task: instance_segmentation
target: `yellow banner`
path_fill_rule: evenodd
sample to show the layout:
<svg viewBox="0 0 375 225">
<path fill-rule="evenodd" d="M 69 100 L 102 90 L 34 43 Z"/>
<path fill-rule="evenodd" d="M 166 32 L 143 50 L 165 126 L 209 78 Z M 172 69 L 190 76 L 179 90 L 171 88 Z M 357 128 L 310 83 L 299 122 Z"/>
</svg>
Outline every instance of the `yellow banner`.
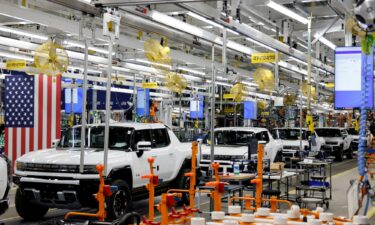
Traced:
<svg viewBox="0 0 375 225">
<path fill-rule="evenodd" d="M 253 53 L 251 56 L 251 63 L 255 64 L 258 63 L 266 63 L 275 62 L 276 60 L 276 54 L 271 52 L 267 53 Z M 281 58 L 280 52 L 278 56 L 278 61 L 280 61 L 280 56 Z"/>
<path fill-rule="evenodd" d="M 147 83 L 142 83 L 142 88 L 147 89 L 154 89 L 158 87 L 158 86 L 157 82 L 151 82 Z"/>
<path fill-rule="evenodd" d="M 7 60 L 6 63 L 6 69 L 11 70 L 22 69 L 26 68 L 26 61 L 24 60 Z"/>
<path fill-rule="evenodd" d="M 234 113 L 234 108 L 232 107 L 228 107 L 230 108 L 224 108 L 224 113 Z"/>
<path fill-rule="evenodd" d="M 232 94 L 224 94 L 223 97 L 225 99 L 233 99 L 234 97 L 234 95 Z"/>
</svg>

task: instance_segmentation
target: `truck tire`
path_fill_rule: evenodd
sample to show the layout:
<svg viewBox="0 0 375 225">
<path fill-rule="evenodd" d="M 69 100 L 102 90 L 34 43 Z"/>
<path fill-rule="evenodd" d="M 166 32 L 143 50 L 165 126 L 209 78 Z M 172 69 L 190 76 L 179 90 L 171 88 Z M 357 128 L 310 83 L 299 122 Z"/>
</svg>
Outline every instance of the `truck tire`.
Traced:
<svg viewBox="0 0 375 225">
<path fill-rule="evenodd" d="M 48 207 L 42 206 L 35 204 L 32 203 L 26 199 L 19 188 L 16 190 L 15 203 L 16 210 L 19 215 L 20 216 L 27 221 L 36 221 L 42 219 L 48 211 L 49 209 Z"/>
<path fill-rule="evenodd" d="M 353 149 L 352 145 L 350 145 L 348 150 L 347 151 L 346 158 L 349 159 L 353 159 Z"/>
<path fill-rule="evenodd" d="M 107 209 L 108 217 L 112 219 L 118 219 L 122 217 L 131 210 L 132 206 L 132 203 L 131 192 L 128 185 L 124 180 L 119 179 L 112 181 L 111 186 L 117 186 L 118 190 L 111 195 L 107 200 Z"/>
<path fill-rule="evenodd" d="M 176 180 L 177 181 L 176 186 L 177 189 L 181 189 L 188 190 L 190 187 L 190 177 L 184 176 L 184 174 L 190 172 L 189 168 L 184 170 L 182 170 L 182 173 L 180 173 Z M 178 203 L 178 205 L 182 206 L 183 205 L 189 205 L 190 201 L 190 197 L 189 193 L 182 193 L 182 195 L 181 199 Z M 196 179 L 197 181 L 198 183 L 198 179 Z"/>
<path fill-rule="evenodd" d="M 336 161 L 341 162 L 343 161 L 343 157 L 344 153 L 343 150 L 344 152 L 343 148 L 340 148 L 337 152 L 336 150 L 336 154 L 335 157 Z"/>
</svg>

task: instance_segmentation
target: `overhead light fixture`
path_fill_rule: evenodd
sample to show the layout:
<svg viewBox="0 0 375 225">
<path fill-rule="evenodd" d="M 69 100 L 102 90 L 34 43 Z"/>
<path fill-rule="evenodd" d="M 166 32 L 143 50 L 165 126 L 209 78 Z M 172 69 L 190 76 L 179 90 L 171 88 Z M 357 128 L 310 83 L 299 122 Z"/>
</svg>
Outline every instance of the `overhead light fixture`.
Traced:
<svg viewBox="0 0 375 225">
<path fill-rule="evenodd" d="M 72 40 L 65 40 L 63 43 L 66 45 L 74 47 L 76 47 L 84 49 L 85 47 L 86 46 L 82 43 Z M 87 48 L 90 50 L 104 54 L 108 54 L 108 50 L 101 48 L 90 46 Z M 112 53 L 112 55 L 115 55 L 115 53 Z"/>
<path fill-rule="evenodd" d="M 319 34 L 317 32 L 314 36 L 314 38 L 316 38 L 322 43 L 328 47 L 334 50 L 336 49 L 334 48 L 338 47 L 333 43 Z"/>
<path fill-rule="evenodd" d="M 26 31 L 19 29 L 17 29 L 5 26 L 0 26 L 0 31 L 7 32 L 14 34 L 20 35 L 22 36 L 26 36 L 32 38 L 38 39 L 43 41 L 47 41 L 49 39 L 48 36 L 40 34 L 38 34 Z"/>
<path fill-rule="evenodd" d="M 168 68 L 166 69 L 170 69 L 173 68 L 169 65 L 157 63 L 148 61 L 149 60 L 138 59 L 134 60 L 137 62 L 144 63 L 149 65 L 153 65 Z"/>
<path fill-rule="evenodd" d="M 235 35 L 239 35 L 239 33 L 231 29 L 227 29 L 228 32 L 231 33 Z"/>
<path fill-rule="evenodd" d="M 274 48 L 270 47 L 259 42 L 255 40 L 250 38 L 246 38 L 247 41 L 251 42 L 263 47 L 272 51 L 276 51 Z"/>
<path fill-rule="evenodd" d="M 221 29 L 223 29 L 223 26 L 211 20 L 207 19 L 206 18 L 199 15 L 195 13 L 189 11 L 187 14 L 188 15 L 194 18 L 206 23 Z"/>
<path fill-rule="evenodd" d="M 2 57 L 14 59 L 18 59 L 27 61 L 32 62 L 35 60 L 31 57 L 30 57 L 23 55 L 16 54 L 5 52 L 0 52 L 0 57 Z"/>
<path fill-rule="evenodd" d="M 187 68 L 182 67 L 178 67 L 178 69 L 184 71 L 189 72 L 195 74 L 201 75 L 203 76 L 206 74 L 203 72 Z"/>
<path fill-rule="evenodd" d="M 269 1 L 267 4 L 268 7 L 272 8 L 277 11 L 287 16 L 292 18 L 293 19 L 297 20 L 299 22 L 304 24 L 308 24 L 308 19 L 305 18 L 300 15 L 299 15 L 291 10 L 283 6 L 272 1 Z"/>
</svg>

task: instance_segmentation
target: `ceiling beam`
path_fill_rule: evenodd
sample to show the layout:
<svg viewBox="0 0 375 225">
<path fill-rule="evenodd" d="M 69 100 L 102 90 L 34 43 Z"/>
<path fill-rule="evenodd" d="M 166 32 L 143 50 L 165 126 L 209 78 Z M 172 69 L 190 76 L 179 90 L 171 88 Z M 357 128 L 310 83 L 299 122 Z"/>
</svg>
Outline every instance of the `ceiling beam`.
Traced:
<svg viewBox="0 0 375 225">
<path fill-rule="evenodd" d="M 142 5 L 155 4 L 170 4 L 179 3 L 194 2 L 213 1 L 219 1 L 217 0 L 93 0 L 92 2 L 98 7 L 103 7 L 128 6 Z"/>
<path fill-rule="evenodd" d="M 240 33 L 245 36 L 249 37 L 259 42 L 275 49 L 287 55 L 295 57 L 303 61 L 307 62 L 307 58 L 308 58 L 306 54 L 283 43 L 276 40 L 272 37 L 268 35 L 261 32 L 254 28 L 244 24 L 237 21 L 232 21 L 229 23 L 225 23 L 221 22 L 221 24 L 226 26 Z M 187 9 L 195 12 L 201 15 L 211 18 L 216 22 L 221 21 L 221 12 L 207 4 L 201 3 L 182 3 L 181 6 Z M 312 58 L 311 62 L 313 66 L 318 67 L 331 73 L 335 72 L 331 66 L 325 64 L 318 59 Z"/>
</svg>

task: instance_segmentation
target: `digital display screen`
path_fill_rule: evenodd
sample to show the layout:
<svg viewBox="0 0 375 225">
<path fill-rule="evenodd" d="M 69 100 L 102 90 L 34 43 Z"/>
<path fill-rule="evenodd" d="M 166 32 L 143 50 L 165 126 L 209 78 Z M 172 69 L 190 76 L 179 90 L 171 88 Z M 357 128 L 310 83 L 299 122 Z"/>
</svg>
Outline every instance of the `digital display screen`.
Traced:
<svg viewBox="0 0 375 225">
<path fill-rule="evenodd" d="M 149 101 L 150 97 L 149 96 L 150 94 L 149 89 L 138 88 L 137 93 L 137 97 L 136 102 L 137 100 L 136 110 L 137 116 L 149 116 Z"/>
<path fill-rule="evenodd" d="M 195 119 L 203 119 L 204 117 L 204 108 L 203 97 L 202 95 L 198 95 L 193 97 L 190 102 L 190 118 Z"/>
<path fill-rule="evenodd" d="M 366 63 L 363 62 L 366 58 L 362 51 L 360 47 L 338 47 L 335 51 L 335 87 L 334 98 L 335 109 L 339 110 L 346 109 L 360 108 L 362 100 L 362 88 L 364 88 L 362 84 L 362 79 L 364 79 L 363 68 Z M 368 99 L 366 107 L 372 109 L 374 105 L 373 92 L 373 72 L 369 83 L 368 94 Z M 368 63 L 370 66 L 372 72 L 373 70 L 373 55 L 371 55 Z"/>
<path fill-rule="evenodd" d="M 257 119 L 257 103 L 254 101 L 244 101 L 244 119 Z"/>
<path fill-rule="evenodd" d="M 66 88 L 65 90 L 64 88 L 64 93 L 65 113 L 70 114 L 71 112 L 72 100 L 73 102 L 73 113 L 82 113 L 82 107 L 83 89 L 81 88 L 73 88 L 73 90 L 70 88 Z M 71 79 L 67 78 L 66 78 L 63 80 L 67 83 L 71 83 Z M 82 83 L 82 80 L 77 80 L 76 83 Z"/>
</svg>

